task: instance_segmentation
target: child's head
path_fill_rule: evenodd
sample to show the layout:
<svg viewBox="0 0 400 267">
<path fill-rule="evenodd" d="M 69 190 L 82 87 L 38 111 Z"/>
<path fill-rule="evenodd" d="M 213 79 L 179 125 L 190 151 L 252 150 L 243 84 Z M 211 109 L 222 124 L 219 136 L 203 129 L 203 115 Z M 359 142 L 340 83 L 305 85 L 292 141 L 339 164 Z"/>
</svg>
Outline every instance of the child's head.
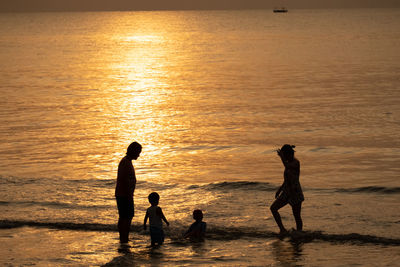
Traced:
<svg viewBox="0 0 400 267">
<path fill-rule="evenodd" d="M 294 158 L 294 153 L 295 151 L 296 150 L 292 149 L 296 147 L 293 145 L 286 144 L 282 146 L 281 151 L 286 159 L 291 160 Z"/>
<path fill-rule="evenodd" d="M 149 193 L 148 199 L 150 203 L 150 204 L 154 205 L 158 205 L 160 197 L 158 193 L 154 192 L 153 191 L 150 195 Z"/>
<path fill-rule="evenodd" d="M 197 221 L 201 221 L 203 218 L 203 214 L 201 210 L 194 210 L 193 213 L 193 219 Z"/>
</svg>

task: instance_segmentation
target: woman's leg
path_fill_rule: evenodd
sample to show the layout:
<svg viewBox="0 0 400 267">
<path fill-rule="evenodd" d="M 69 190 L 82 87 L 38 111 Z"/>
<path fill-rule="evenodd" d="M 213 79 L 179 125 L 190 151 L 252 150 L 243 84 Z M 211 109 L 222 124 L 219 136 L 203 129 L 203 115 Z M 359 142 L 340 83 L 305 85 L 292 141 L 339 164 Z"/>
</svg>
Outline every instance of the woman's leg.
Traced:
<svg viewBox="0 0 400 267">
<path fill-rule="evenodd" d="M 303 227 L 303 224 L 301 216 L 301 207 L 302 203 L 300 202 L 301 203 L 292 206 L 293 215 L 294 215 L 296 223 L 296 227 L 298 231 L 302 231 Z"/>
<path fill-rule="evenodd" d="M 284 200 L 277 198 L 271 206 L 270 209 L 273 215 L 276 222 L 280 229 L 280 233 L 282 233 L 286 232 L 286 230 L 282 223 L 281 217 L 278 211 L 281 208 L 285 206 L 288 202 Z"/>
</svg>

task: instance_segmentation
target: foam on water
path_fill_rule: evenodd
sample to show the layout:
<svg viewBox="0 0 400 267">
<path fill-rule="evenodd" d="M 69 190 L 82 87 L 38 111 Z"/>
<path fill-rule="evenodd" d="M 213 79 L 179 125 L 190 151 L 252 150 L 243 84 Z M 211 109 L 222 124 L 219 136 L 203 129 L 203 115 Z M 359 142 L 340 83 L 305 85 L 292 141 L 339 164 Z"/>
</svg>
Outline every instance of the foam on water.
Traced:
<svg viewBox="0 0 400 267">
<path fill-rule="evenodd" d="M 272 238 L 288 238 L 293 241 L 308 243 L 316 240 L 330 242 L 356 243 L 361 244 L 374 244 L 400 246 L 400 239 L 382 237 L 370 235 L 364 235 L 356 233 L 344 234 L 331 234 L 320 231 L 307 231 L 301 232 L 295 231 L 291 231 L 285 236 L 281 236 L 274 232 L 257 230 L 253 228 L 233 227 L 220 227 L 212 226 L 207 228 L 207 239 L 222 240 L 231 240 L 245 238 L 263 238 L 267 239 Z M 109 232 L 118 232 L 115 224 L 76 223 L 66 222 L 48 222 L 30 221 L 0 220 L 0 229 L 8 229 L 17 228 L 25 226 L 47 228 L 62 230 L 90 231 Z M 182 228 L 180 232 L 176 230 L 170 233 L 172 241 L 179 240 L 180 233 L 184 233 Z M 144 234 L 141 225 L 132 225 L 132 231 L 136 233 Z"/>
</svg>

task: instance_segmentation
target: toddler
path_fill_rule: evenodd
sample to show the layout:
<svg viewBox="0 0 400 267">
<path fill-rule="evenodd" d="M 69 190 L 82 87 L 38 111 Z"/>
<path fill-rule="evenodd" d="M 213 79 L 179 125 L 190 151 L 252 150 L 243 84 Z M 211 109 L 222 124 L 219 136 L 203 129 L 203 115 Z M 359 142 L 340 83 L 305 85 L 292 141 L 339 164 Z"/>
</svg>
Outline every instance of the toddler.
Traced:
<svg viewBox="0 0 400 267">
<path fill-rule="evenodd" d="M 148 220 L 149 218 L 150 230 L 151 242 L 151 246 L 155 246 L 156 244 L 161 245 L 163 244 L 164 240 L 164 235 L 162 223 L 162 219 L 169 227 L 169 223 L 165 217 L 163 213 L 161 208 L 158 206 L 159 200 L 160 197 L 158 193 L 154 192 L 150 194 L 149 193 L 148 199 L 151 205 L 147 210 L 146 213 L 144 220 L 144 230 L 146 230 L 147 219 Z"/>
</svg>

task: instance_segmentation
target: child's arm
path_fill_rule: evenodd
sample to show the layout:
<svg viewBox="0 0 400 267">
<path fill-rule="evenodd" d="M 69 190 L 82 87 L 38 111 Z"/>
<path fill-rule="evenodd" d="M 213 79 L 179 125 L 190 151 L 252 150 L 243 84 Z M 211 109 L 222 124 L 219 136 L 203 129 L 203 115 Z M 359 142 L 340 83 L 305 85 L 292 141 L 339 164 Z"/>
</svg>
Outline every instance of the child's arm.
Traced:
<svg viewBox="0 0 400 267">
<path fill-rule="evenodd" d="M 201 229 L 203 237 L 204 236 L 205 236 L 207 226 L 206 222 L 204 222 Z"/>
<path fill-rule="evenodd" d="M 184 234 L 184 238 L 189 238 L 193 236 L 194 234 L 194 232 L 192 231 L 190 232 L 188 232 Z"/>
<path fill-rule="evenodd" d="M 194 224 L 190 225 L 189 229 L 184 233 L 183 237 L 186 238 L 190 237 L 192 235 L 193 229 L 193 225 Z"/>
<path fill-rule="evenodd" d="M 187 232 L 184 234 L 184 238 L 192 238 L 190 237 L 199 238 L 203 238 L 205 235 L 206 227 L 206 223 L 204 222 L 200 222 L 200 225 L 196 223 L 192 224 Z"/>
<path fill-rule="evenodd" d="M 144 225 L 144 230 L 146 230 L 146 226 L 148 218 L 149 217 L 147 211 L 144 219 L 144 223 L 143 227 Z"/>
<path fill-rule="evenodd" d="M 157 210 L 157 211 L 159 214 L 159 215 L 165 223 L 169 226 L 169 223 L 165 217 L 163 213 L 161 208 L 159 206 Z"/>
</svg>

